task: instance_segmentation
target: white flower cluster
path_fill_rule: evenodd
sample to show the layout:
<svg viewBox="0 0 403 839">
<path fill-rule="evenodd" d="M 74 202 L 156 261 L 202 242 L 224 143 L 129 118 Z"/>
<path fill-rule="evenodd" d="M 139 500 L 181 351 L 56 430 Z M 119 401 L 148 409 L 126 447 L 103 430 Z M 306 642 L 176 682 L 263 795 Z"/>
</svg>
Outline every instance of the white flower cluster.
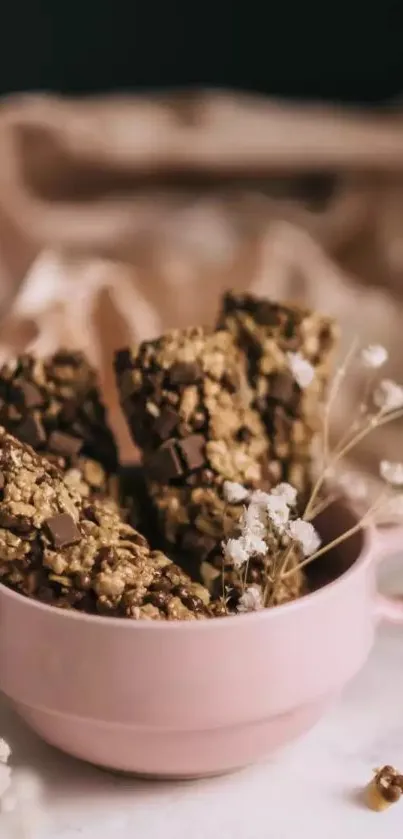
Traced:
<svg viewBox="0 0 403 839">
<path fill-rule="evenodd" d="M 382 460 L 380 464 L 380 475 L 385 481 L 393 486 L 403 486 L 403 463 L 399 462 L 391 462 L 386 460 Z"/>
<path fill-rule="evenodd" d="M 309 556 L 317 550 L 320 544 L 320 538 L 312 524 L 301 519 L 290 520 L 290 514 L 296 503 L 297 497 L 297 490 L 288 483 L 280 483 L 269 493 L 258 490 L 249 492 L 239 484 L 228 482 L 224 485 L 224 494 L 227 501 L 235 504 L 246 500 L 240 523 L 241 528 L 239 537 L 229 539 L 223 543 L 224 558 L 238 571 L 254 556 L 265 556 L 268 551 L 267 537 L 273 528 L 279 533 L 287 533 L 292 540 L 300 543 L 305 556 Z M 262 604 L 257 595 L 261 591 L 255 585 L 246 589 L 238 603 L 238 611 L 248 611 L 260 608 Z"/>
<path fill-rule="evenodd" d="M 385 347 L 373 344 L 365 348 L 361 351 L 361 359 L 365 367 L 374 369 L 378 369 L 384 365 L 388 359 L 388 353 Z"/>
<path fill-rule="evenodd" d="M 8 763 L 11 753 L 10 747 L 4 739 L 0 738 L 0 837 L 6 835 L 12 839 L 30 839 L 36 835 L 38 828 L 44 825 L 44 814 L 42 806 L 42 786 L 37 776 L 29 770 L 19 769 L 12 770 Z M 3 830 L 3 826 L 7 828 L 7 834 Z"/>
<path fill-rule="evenodd" d="M 238 612 L 243 612 L 256 611 L 262 609 L 264 605 L 263 602 L 263 597 L 261 589 L 257 586 L 252 585 L 252 586 L 247 587 L 241 596 L 238 602 L 237 609 Z"/>
<path fill-rule="evenodd" d="M 314 379 L 315 373 L 314 368 L 307 359 L 304 358 L 300 352 L 288 352 L 287 355 L 288 364 L 295 380 L 301 389 L 304 389 L 310 385 Z"/>
<path fill-rule="evenodd" d="M 320 546 L 321 542 L 319 535 L 311 523 L 302 519 L 297 519 L 290 522 L 288 529 L 289 534 L 294 541 L 300 543 L 305 557 L 310 556 L 316 552 Z"/>
<path fill-rule="evenodd" d="M 374 402 L 377 407 L 385 413 L 396 410 L 403 407 L 403 386 L 398 384 L 392 380 L 388 379 L 382 379 L 374 393 Z"/>
</svg>

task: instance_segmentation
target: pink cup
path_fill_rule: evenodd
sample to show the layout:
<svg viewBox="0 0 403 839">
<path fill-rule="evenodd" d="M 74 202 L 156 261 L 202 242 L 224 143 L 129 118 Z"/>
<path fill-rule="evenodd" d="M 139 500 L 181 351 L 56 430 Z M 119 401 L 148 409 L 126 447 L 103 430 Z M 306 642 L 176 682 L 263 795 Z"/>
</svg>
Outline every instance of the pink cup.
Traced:
<svg viewBox="0 0 403 839">
<path fill-rule="evenodd" d="M 259 760 L 308 730 L 365 662 L 373 641 L 378 616 L 403 624 L 403 604 L 376 594 L 376 559 L 397 551 L 403 544 L 403 530 L 395 528 L 381 533 L 370 526 L 347 541 L 327 559 L 313 564 L 313 584 L 319 585 L 319 575 L 333 564 L 337 579 L 297 601 L 269 610 L 223 619 L 185 623 L 155 623 L 89 616 L 59 610 L 22 597 L 0 585 L 0 686 L 24 720 L 47 742 L 77 757 L 105 767 L 152 776 L 193 777 L 225 772 Z M 328 539 L 352 525 L 353 513 L 334 506 L 323 515 L 320 527 Z"/>
</svg>

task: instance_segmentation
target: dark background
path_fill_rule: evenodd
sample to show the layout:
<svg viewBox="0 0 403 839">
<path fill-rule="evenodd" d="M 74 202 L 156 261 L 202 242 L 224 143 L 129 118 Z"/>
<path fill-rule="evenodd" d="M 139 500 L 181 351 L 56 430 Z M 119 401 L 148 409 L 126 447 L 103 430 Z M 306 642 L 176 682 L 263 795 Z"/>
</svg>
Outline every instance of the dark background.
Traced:
<svg viewBox="0 0 403 839">
<path fill-rule="evenodd" d="M 403 88 L 403 1 L 399 0 L 357 2 L 317 3 L 298 0 L 247 2 L 176 0 L 118 0 L 114 3 L 90 0 L 38 0 L 18 0 L 10 6 L 3 2 L 1 14 L 0 93 L 28 90 L 52 90 L 75 94 L 116 90 L 145 90 L 152 88 L 200 86 L 230 87 L 284 96 L 351 102 L 377 103 L 397 96 Z"/>
</svg>

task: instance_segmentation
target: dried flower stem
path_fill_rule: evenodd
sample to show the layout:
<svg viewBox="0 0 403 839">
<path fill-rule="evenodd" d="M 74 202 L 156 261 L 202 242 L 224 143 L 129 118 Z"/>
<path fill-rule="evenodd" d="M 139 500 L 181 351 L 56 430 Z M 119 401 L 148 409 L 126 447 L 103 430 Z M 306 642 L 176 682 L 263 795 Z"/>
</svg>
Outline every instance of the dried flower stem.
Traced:
<svg viewBox="0 0 403 839">
<path fill-rule="evenodd" d="M 316 518 L 319 514 L 323 512 L 340 498 L 341 494 L 340 492 L 336 492 L 326 497 L 326 498 L 321 501 L 319 501 L 317 505 L 313 507 L 311 511 L 308 516 L 304 516 L 305 520 L 310 521 Z"/>
<path fill-rule="evenodd" d="M 358 344 L 357 339 L 354 339 L 347 353 L 343 363 L 336 373 L 334 377 L 330 388 L 329 395 L 324 411 L 323 424 L 323 462 L 325 467 L 327 462 L 329 450 L 330 424 L 330 415 L 331 409 L 340 387 L 341 383 L 345 377 L 348 368 L 356 352 Z"/>
<path fill-rule="evenodd" d="M 334 466 L 354 448 L 359 442 L 376 429 L 396 419 L 403 417 L 403 409 L 398 409 L 385 414 L 381 409 L 377 415 L 371 417 L 364 427 L 359 431 L 341 448 L 335 451 L 330 459 L 328 466 L 319 476 L 315 484 L 303 516 L 304 520 L 309 520 L 312 514 L 313 503 L 317 496 L 327 476 L 327 471 L 330 466 Z"/>
<path fill-rule="evenodd" d="M 300 563 L 297 566 L 298 570 L 304 568 L 310 563 L 326 553 L 349 538 L 361 529 L 367 522 L 373 513 L 376 513 L 380 506 L 381 499 L 385 497 L 385 493 L 381 493 L 374 503 L 360 519 L 358 522 L 338 537 L 325 545 Z M 291 569 L 283 574 L 282 579 L 286 579 L 290 574 L 294 573 L 296 569 Z"/>
</svg>

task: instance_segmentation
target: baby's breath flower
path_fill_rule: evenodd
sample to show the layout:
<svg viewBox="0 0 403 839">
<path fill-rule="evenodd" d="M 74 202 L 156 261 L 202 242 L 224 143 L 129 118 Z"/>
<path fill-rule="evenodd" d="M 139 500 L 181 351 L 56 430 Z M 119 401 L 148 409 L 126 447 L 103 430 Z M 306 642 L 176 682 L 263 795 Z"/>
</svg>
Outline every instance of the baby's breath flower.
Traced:
<svg viewBox="0 0 403 839">
<path fill-rule="evenodd" d="M 289 534 L 293 540 L 299 542 L 301 545 L 305 556 L 309 556 L 314 553 L 319 548 L 321 541 L 319 535 L 311 523 L 303 520 L 304 519 L 297 519 L 290 522 L 288 528 Z"/>
<path fill-rule="evenodd" d="M 263 608 L 263 599 L 261 590 L 256 586 L 249 586 L 241 596 L 237 605 L 237 612 L 246 612 L 259 610 Z"/>
<path fill-rule="evenodd" d="M 315 375 L 314 367 L 299 352 L 288 352 L 287 355 L 289 366 L 295 380 L 301 389 L 304 389 L 310 385 Z"/>
<path fill-rule="evenodd" d="M 280 531 L 283 531 L 289 519 L 290 510 L 284 495 L 273 495 L 275 494 L 269 496 L 266 506 L 269 518 Z"/>
<path fill-rule="evenodd" d="M 352 472 L 346 472 L 338 477 L 338 484 L 348 498 L 358 501 L 363 500 L 368 497 L 368 486 L 366 481 L 360 476 Z"/>
<path fill-rule="evenodd" d="M 9 759 L 11 755 L 11 749 L 8 743 L 2 738 L 0 738 L 0 763 L 7 764 Z"/>
<path fill-rule="evenodd" d="M 266 506 L 272 494 L 260 490 L 256 490 L 252 492 L 250 497 L 251 505 L 256 505 L 264 507 Z"/>
<path fill-rule="evenodd" d="M 223 487 L 224 497 L 226 501 L 230 504 L 236 504 L 241 502 L 245 500 L 249 497 L 249 491 L 243 486 L 240 483 L 228 481 L 225 481 Z"/>
<path fill-rule="evenodd" d="M 361 358 L 364 365 L 369 368 L 377 369 L 384 365 L 388 358 L 388 353 L 385 347 L 381 345 L 377 345 L 373 344 L 375 345 L 370 345 L 362 350 L 361 354 Z"/>
<path fill-rule="evenodd" d="M 24 839 L 29 839 L 41 833 L 46 822 L 45 813 L 43 806 L 43 793 L 41 781 L 34 773 L 26 769 L 16 769 L 13 773 L 10 786 L 1 798 L 1 811 L 7 821 L 9 828 L 7 835 Z"/>
<path fill-rule="evenodd" d="M 245 507 L 244 508 L 241 519 L 241 523 L 242 533 L 245 534 L 252 533 L 257 536 L 262 536 L 266 530 L 265 515 L 266 509 L 260 504 L 254 502 Z"/>
<path fill-rule="evenodd" d="M 242 538 L 238 539 L 231 538 L 227 540 L 227 542 L 223 544 L 224 554 L 225 558 L 237 569 L 243 566 L 249 558 L 249 554 L 245 544 Z"/>
<path fill-rule="evenodd" d="M 403 463 L 397 462 L 391 462 L 386 460 L 382 460 L 380 464 L 380 474 L 383 479 L 388 483 L 394 486 L 403 486 Z"/>
<path fill-rule="evenodd" d="M 396 410 L 403 407 L 403 387 L 392 380 L 383 379 L 374 393 L 374 402 L 376 406 L 386 412 Z"/>
<path fill-rule="evenodd" d="M 245 548 L 249 556 L 265 556 L 268 550 L 266 542 L 258 535 L 252 532 L 247 531 L 242 534 L 241 541 Z"/>
<path fill-rule="evenodd" d="M 297 490 L 293 486 L 286 482 L 282 482 L 272 489 L 272 494 L 280 496 L 284 498 L 288 506 L 291 507 L 295 506 L 297 498 Z"/>
</svg>

